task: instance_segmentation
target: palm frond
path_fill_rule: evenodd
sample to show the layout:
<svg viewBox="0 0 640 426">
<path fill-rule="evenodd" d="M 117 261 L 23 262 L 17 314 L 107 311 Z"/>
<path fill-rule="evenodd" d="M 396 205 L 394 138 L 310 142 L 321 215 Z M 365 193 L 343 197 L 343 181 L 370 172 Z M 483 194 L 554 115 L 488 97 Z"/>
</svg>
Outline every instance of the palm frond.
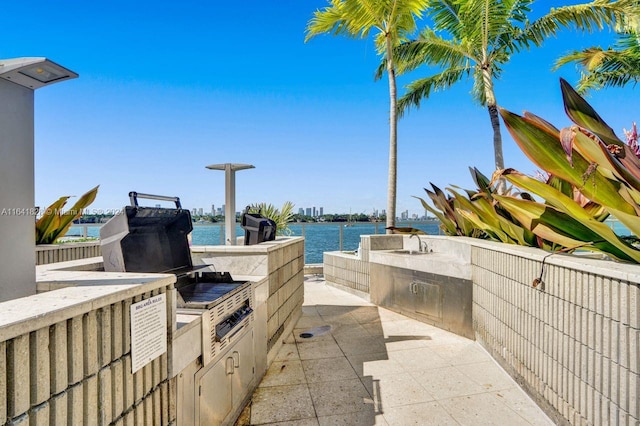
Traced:
<svg viewBox="0 0 640 426">
<path fill-rule="evenodd" d="M 438 65 L 444 67 L 459 67 L 470 59 L 478 63 L 478 58 L 473 55 L 473 51 L 465 50 L 465 47 L 454 40 L 448 40 L 438 35 L 432 29 L 425 29 L 416 40 L 398 45 L 394 50 L 394 57 L 396 61 L 397 68 L 399 73 L 410 71 L 415 69 L 422 65 Z"/>
<path fill-rule="evenodd" d="M 599 89 L 607 86 L 616 87 L 622 87 L 632 82 L 637 84 L 640 80 L 640 43 L 636 34 L 632 33 L 620 34 L 616 44 L 617 49 L 611 48 L 605 50 L 599 47 L 593 47 L 578 51 L 571 52 L 558 59 L 555 64 L 554 70 L 569 63 L 574 63 L 580 71 L 581 77 L 577 87 L 578 92 L 583 93 L 589 90 Z"/>
<path fill-rule="evenodd" d="M 525 30 L 520 33 L 515 41 L 528 47 L 532 44 L 539 47 L 545 38 L 556 35 L 561 29 L 572 28 L 585 32 L 591 32 L 608 27 L 613 27 L 625 21 L 627 15 L 637 13 L 637 0 L 619 0 L 612 2 L 608 0 L 596 0 L 590 3 L 552 8 L 550 12 L 532 23 Z"/>
<path fill-rule="evenodd" d="M 398 100 L 397 107 L 398 113 L 401 117 L 412 106 L 419 108 L 422 100 L 428 98 L 433 92 L 447 89 L 462 79 L 465 75 L 469 75 L 471 67 L 460 67 L 458 68 L 448 68 L 439 73 L 426 78 L 419 79 L 407 86 L 408 91 Z"/>
</svg>

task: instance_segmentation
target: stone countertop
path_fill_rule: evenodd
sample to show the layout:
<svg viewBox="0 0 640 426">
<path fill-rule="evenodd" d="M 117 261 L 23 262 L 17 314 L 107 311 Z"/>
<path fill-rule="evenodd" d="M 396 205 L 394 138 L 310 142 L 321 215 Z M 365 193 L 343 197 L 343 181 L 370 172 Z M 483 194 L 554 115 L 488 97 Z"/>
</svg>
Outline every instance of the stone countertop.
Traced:
<svg viewBox="0 0 640 426">
<path fill-rule="evenodd" d="M 105 276 L 105 272 L 88 272 L 84 271 L 74 272 L 63 271 L 59 272 L 49 271 L 46 276 L 40 276 L 43 286 L 51 286 L 56 291 L 46 291 L 35 295 L 12 300 L 0 303 L 0 342 L 103 307 L 130 298 L 161 288 L 171 286 L 175 283 L 175 276 L 164 274 L 137 274 L 133 277 L 122 277 L 120 273 L 112 276 Z"/>
<path fill-rule="evenodd" d="M 78 287 L 120 285 L 138 285 L 151 283 L 161 280 L 168 280 L 173 283 L 175 280 L 175 274 L 169 274 L 133 273 L 121 272 L 107 272 L 99 270 L 102 266 L 102 258 L 100 257 L 41 265 L 36 267 L 36 284 L 38 293 L 61 289 L 67 287 Z"/>
<path fill-rule="evenodd" d="M 369 262 L 375 263 L 403 269 L 412 270 L 448 276 L 470 280 L 472 271 L 469 263 L 457 256 L 444 253 L 434 252 L 418 254 L 399 253 L 398 250 L 377 250 L 369 252 Z"/>
<path fill-rule="evenodd" d="M 252 245 L 192 245 L 190 248 L 191 252 L 196 253 L 205 253 L 214 252 L 219 253 L 240 254 L 266 253 L 285 245 L 287 245 L 295 243 L 305 238 L 300 236 L 294 237 L 284 237 L 280 236 L 274 240 Z"/>
</svg>

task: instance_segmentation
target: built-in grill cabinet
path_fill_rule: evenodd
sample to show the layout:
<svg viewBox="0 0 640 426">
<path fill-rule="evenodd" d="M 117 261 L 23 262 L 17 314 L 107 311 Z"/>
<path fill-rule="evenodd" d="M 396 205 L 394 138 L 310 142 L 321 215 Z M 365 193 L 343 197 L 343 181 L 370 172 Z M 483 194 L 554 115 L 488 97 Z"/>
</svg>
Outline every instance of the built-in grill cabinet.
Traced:
<svg viewBox="0 0 640 426">
<path fill-rule="evenodd" d="M 105 272 L 171 273 L 176 275 L 176 298 L 177 312 L 195 312 L 201 316 L 202 327 L 201 342 L 192 342 L 202 347 L 202 356 L 178 375 L 177 410 L 182 413 L 179 423 L 216 425 L 231 422 L 242 401 L 246 396 L 255 379 L 255 361 L 253 331 L 253 320 L 254 298 L 250 281 L 235 281 L 229 273 L 206 270 L 211 265 L 193 266 L 187 236 L 193 230 L 190 212 L 182 208 L 178 197 L 168 197 L 130 192 L 131 204 L 107 222 L 100 230 L 101 243 Z M 175 202 L 175 208 L 145 207 L 138 206 L 138 198 Z"/>
</svg>

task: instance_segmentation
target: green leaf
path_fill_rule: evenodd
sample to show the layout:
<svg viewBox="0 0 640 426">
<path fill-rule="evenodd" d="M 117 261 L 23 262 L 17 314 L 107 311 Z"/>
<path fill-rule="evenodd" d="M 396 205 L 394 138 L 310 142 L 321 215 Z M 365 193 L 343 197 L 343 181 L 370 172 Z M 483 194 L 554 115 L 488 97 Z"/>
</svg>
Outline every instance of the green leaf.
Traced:
<svg viewBox="0 0 640 426">
<path fill-rule="evenodd" d="M 615 134 L 612 128 L 608 126 L 595 110 L 572 88 L 566 80 L 560 79 L 562 94 L 566 113 L 573 122 L 595 134 L 607 144 L 611 144 L 623 146 L 624 144 Z"/>
<path fill-rule="evenodd" d="M 570 248 L 583 248 L 606 253 L 619 260 L 640 263 L 640 251 L 621 239 L 605 224 L 592 220 L 587 224 L 551 206 L 525 200 L 521 200 L 511 197 L 496 196 L 502 206 L 508 210 L 535 233 L 543 238 Z"/>
<path fill-rule="evenodd" d="M 586 197 L 607 207 L 612 207 L 618 210 L 633 214 L 635 210 L 620 194 L 620 182 L 606 178 L 596 167 L 594 171 L 592 164 L 579 153 L 574 151 L 573 156 L 573 167 L 569 162 L 566 157 L 557 135 L 549 132 L 547 128 L 541 127 L 535 122 L 500 108 L 500 113 L 508 130 L 523 152 L 540 168 L 571 183 L 583 193 Z"/>
<path fill-rule="evenodd" d="M 71 226 L 73 221 L 81 216 L 85 208 L 95 200 L 99 186 L 96 186 L 81 196 L 71 209 L 63 213 L 62 209 L 70 197 L 66 196 L 60 198 L 45 210 L 42 217 L 36 223 L 36 244 L 49 244 L 54 242 L 59 238 L 64 236 Z"/>
</svg>

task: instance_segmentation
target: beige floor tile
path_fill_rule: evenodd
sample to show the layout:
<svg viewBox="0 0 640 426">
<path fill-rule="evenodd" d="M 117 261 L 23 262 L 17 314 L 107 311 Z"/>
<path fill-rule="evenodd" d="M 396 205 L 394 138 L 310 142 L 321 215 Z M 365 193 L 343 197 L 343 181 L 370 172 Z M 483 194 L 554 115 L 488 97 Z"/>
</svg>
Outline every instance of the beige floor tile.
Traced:
<svg viewBox="0 0 640 426">
<path fill-rule="evenodd" d="M 300 359 L 297 346 L 295 343 L 284 343 L 281 347 L 273 361 L 281 361 L 296 360 Z"/>
<path fill-rule="evenodd" d="M 372 380 L 362 380 L 373 399 L 377 411 L 383 411 L 389 408 L 431 401 L 435 399 L 407 372 L 377 377 L 373 376 Z"/>
<path fill-rule="evenodd" d="M 374 410 L 373 400 L 360 380 L 356 379 L 316 383 L 309 383 L 309 390 L 318 417 L 344 414 L 362 411 L 367 411 L 373 414 Z"/>
<path fill-rule="evenodd" d="M 320 341 L 334 341 L 330 328 L 326 331 L 322 331 L 318 332 L 317 329 L 301 328 L 296 328 L 293 332 L 293 336 L 297 344 L 304 343 Z M 314 336 L 309 338 L 300 336 L 303 333 L 309 333 L 310 331 Z M 324 330 L 324 327 L 320 327 L 320 329 Z"/>
<path fill-rule="evenodd" d="M 457 365 L 456 368 L 472 380 L 482 386 L 487 391 L 501 390 L 516 387 L 517 385 L 514 380 L 509 377 L 494 361 L 490 360 L 485 362 L 469 364 Z"/>
<path fill-rule="evenodd" d="M 385 308 L 379 307 L 378 308 L 378 314 L 382 322 L 391 322 L 401 320 L 405 320 L 408 318 L 405 316 Z"/>
<path fill-rule="evenodd" d="M 371 322 L 364 323 L 360 323 L 363 329 L 370 335 L 374 337 L 383 337 L 385 336 L 383 326 L 381 321 L 369 321 Z"/>
<path fill-rule="evenodd" d="M 308 383 L 326 382 L 330 381 L 352 379 L 357 379 L 358 377 L 348 360 L 344 356 L 340 357 L 307 360 L 303 360 L 302 364 L 305 374 Z"/>
<path fill-rule="evenodd" d="M 320 426 L 387 426 L 387 423 L 383 416 L 367 410 L 354 413 L 341 414 L 337 415 L 319 417 L 318 420 Z"/>
<path fill-rule="evenodd" d="M 387 352 L 379 352 L 377 353 L 373 353 L 353 355 L 348 356 L 347 358 L 356 372 L 361 377 L 367 376 L 378 377 L 393 374 L 399 374 L 406 371 L 394 360 L 389 359 Z"/>
<path fill-rule="evenodd" d="M 388 335 L 385 339 L 385 344 L 388 351 L 395 351 L 409 349 L 413 349 L 427 347 L 429 343 L 427 342 L 431 340 L 431 336 L 413 335 Z"/>
<path fill-rule="evenodd" d="M 305 279 L 305 299 L 304 314 L 291 335 L 287 336 L 266 376 L 254 394 L 251 415 L 251 423 L 287 426 L 344 425 L 382 425 L 513 424 L 552 425 L 550 420 L 499 367 L 478 343 L 385 309 L 377 307 L 355 296 L 332 287 L 317 279 L 312 281 Z M 300 332 L 330 324 L 331 330 L 308 339 L 299 338 Z M 300 379 L 307 383 L 295 384 Z"/>
<path fill-rule="evenodd" d="M 335 325 L 333 331 L 332 329 L 332 334 L 337 341 L 343 341 L 341 342 L 349 341 L 355 338 L 366 339 L 383 339 L 383 336 L 371 336 L 367 331 L 364 326 L 357 323 L 353 324 L 341 324 Z"/>
<path fill-rule="evenodd" d="M 304 419 L 291 421 L 271 423 L 267 426 L 319 426 L 318 419 L 316 418 L 311 418 L 307 419 Z"/>
<path fill-rule="evenodd" d="M 459 425 L 438 402 L 433 401 L 422 403 L 409 405 L 398 407 L 394 407 L 384 410 L 383 415 L 389 426 L 407 426 L 411 425 L 426 426 L 436 426 Z"/>
<path fill-rule="evenodd" d="M 269 426 L 318 426 L 318 419 L 315 418 L 311 419 L 293 420 L 289 422 L 283 422 L 269 423 Z"/>
<path fill-rule="evenodd" d="M 315 306 L 316 305 L 305 305 L 307 306 L 302 306 L 302 312 L 303 316 L 318 316 L 319 314 Z M 308 294 L 308 291 L 304 293 Z"/>
<path fill-rule="evenodd" d="M 348 339 L 340 340 L 336 335 L 336 340 L 341 349 L 347 356 L 359 354 L 373 353 L 377 353 L 386 351 L 384 340 L 379 338 L 375 338 L 370 336 L 362 337 L 364 336 L 353 336 Z"/>
<path fill-rule="evenodd" d="M 398 363 L 402 367 L 404 371 L 415 372 L 430 370 L 450 366 L 449 363 L 427 347 L 418 347 L 416 348 L 412 348 L 394 351 L 387 351 L 388 357 Z"/>
<path fill-rule="evenodd" d="M 337 317 L 350 314 L 356 308 L 352 306 L 328 305 L 317 304 L 316 309 L 319 314 L 324 317 Z"/>
<path fill-rule="evenodd" d="M 253 395 L 251 410 L 251 424 L 254 425 L 303 419 L 308 418 L 315 418 L 316 415 L 307 385 L 292 385 L 290 386 L 264 387 L 259 387 Z"/>
<path fill-rule="evenodd" d="M 530 398 L 523 390 L 518 387 L 507 389 L 490 393 L 506 404 L 510 408 L 519 415 L 526 420 L 532 425 L 539 426 L 549 426 L 554 424 L 546 415 Z"/>
<path fill-rule="evenodd" d="M 326 323 L 331 325 L 335 327 L 342 326 L 353 326 L 359 324 L 357 320 L 350 314 L 343 314 L 341 315 L 323 315 L 322 318 Z"/>
<path fill-rule="evenodd" d="M 312 328 L 322 326 L 328 323 L 319 315 L 313 316 L 303 315 L 296 324 L 294 328 Z"/>
<path fill-rule="evenodd" d="M 334 340 L 323 340 L 321 341 L 307 342 L 298 344 L 298 348 L 300 359 L 305 360 L 311 359 L 332 358 L 344 356 L 342 351 Z"/>
<path fill-rule="evenodd" d="M 448 361 L 452 365 L 460 365 L 484 362 L 491 360 L 490 356 L 481 347 L 478 343 L 471 341 L 457 343 L 429 346 L 431 350 L 432 350 L 442 358 Z"/>
<path fill-rule="evenodd" d="M 376 306 L 362 306 L 364 307 L 359 307 L 351 312 L 351 314 L 360 324 L 375 323 L 380 323 L 381 319 Z"/>
<path fill-rule="evenodd" d="M 405 317 L 405 319 L 384 323 L 384 329 L 386 334 L 407 335 L 431 336 L 434 334 L 441 331 L 441 330 L 431 325 L 424 323 Z"/>
<path fill-rule="evenodd" d="M 451 416 L 462 425 L 507 425 L 511 426 L 526 425 L 530 425 L 527 421 L 516 413 L 490 393 L 479 394 L 446 399 L 439 401 Z"/>
<path fill-rule="evenodd" d="M 306 378 L 303 370 L 301 360 L 291 360 L 289 361 L 274 361 L 263 378 L 259 386 L 261 387 L 265 387 L 302 384 L 306 383 Z"/>
<path fill-rule="evenodd" d="M 471 380 L 454 367 L 445 367 L 412 373 L 414 378 L 437 400 L 439 400 L 461 396 L 465 396 L 485 392 L 484 388 Z"/>
</svg>

